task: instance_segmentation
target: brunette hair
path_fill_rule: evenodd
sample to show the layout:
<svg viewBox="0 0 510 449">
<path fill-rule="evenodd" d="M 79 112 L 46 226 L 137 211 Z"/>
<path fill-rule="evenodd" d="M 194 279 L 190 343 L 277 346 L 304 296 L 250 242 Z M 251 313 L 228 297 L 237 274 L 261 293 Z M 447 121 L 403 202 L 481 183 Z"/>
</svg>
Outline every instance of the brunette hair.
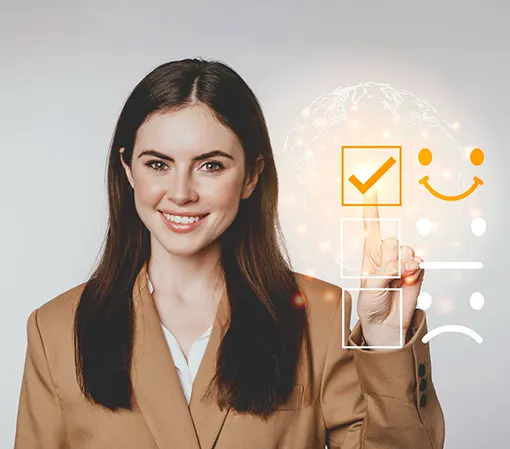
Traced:
<svg viewBox="0 0 510 449">
<path fill-rule="evenodd" d="M 179 109 L 197 103 L 208 107 L 217 119 L 236 134 L 244 149 L 246 174 L 253 173 L 254 163 L 260 155 L 264 160 L 264 167 L 256 187 L 249 198 L 241 201 L 236 219 L 220 238 L 222 248 L 220 261 L 223 271 L 231 313 L 230 320 L 219 349 L 215 376 L 208 387 L 217 386 L 219 406 L 267 418 L 279 406 L 285 403 L 292 392 L 303 342 L 310 348 L 306 307 L 295 306 L 299 288 L 285 245 L 277 214 L 278 180 L 268 130 L 257 98 L 242 78 L 228 66 L 218 61 L 207 61 L 199 58 L 168 62 L 156 68 L 139 82 L 127 99 L 118 119 L 110 148 L 107 172 L 109 218 L 100 260 L 84 287 L 75 316 L 74 333 L 76 375 L 81 389 L 87 399 L 113 411 L 132 408 L 132 387 L 130 373 L 133 343 L 133 288 L 137 276 L 150 255 L 149 232 L 136 213 L 133 192 L 120 161 L 119 150 L 124 147 L 123 160 L 130 167 L 137 130 L 152 114 Z"/>
</svg>

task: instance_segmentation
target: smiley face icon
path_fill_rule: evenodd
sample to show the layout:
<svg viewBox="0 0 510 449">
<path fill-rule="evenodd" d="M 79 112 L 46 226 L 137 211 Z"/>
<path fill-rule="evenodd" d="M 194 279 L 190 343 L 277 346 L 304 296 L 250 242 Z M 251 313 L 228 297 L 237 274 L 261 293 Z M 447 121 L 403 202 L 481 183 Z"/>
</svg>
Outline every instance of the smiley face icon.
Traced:
<svg viewBox="0 0 510 449">
<path fill-rule="evenodd" d="M 439 192 L 430 185 L 428 176 L 425 176 L 419 180 L 419 184 L 422 184 L 431 194 L 440 199 L 447 201 L 457 201 L 465 198 L 475 191 L 477 187 L 483 185 L 484 183 L 479 177 L 474 176 L 472 185 L 467 190 L 460 194 L 456 195 L 446 195 Z M 482 150 L 477 147 L 470 152 L 470 160 L 472 164 L 476 166 L 481 165 L 484 159 L 484 154 Z M 427 148 L 423 148 L 418 155 L 418 160 L 421 165 L 426 166 L 432 162 L 432 152 Z"/>
</svg>

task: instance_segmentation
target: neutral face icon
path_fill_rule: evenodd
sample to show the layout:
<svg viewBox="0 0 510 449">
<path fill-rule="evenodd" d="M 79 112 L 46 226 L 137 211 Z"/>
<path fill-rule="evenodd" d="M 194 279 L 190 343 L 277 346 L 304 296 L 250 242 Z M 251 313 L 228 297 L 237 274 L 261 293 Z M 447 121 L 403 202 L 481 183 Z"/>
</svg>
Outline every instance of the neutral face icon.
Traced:
<svg viewBox="0 0 510 449">
<path fill-rule="evenodd" d="M 431 194 L 440 199 L 447 201 L 457 201 L 465 198 L 475 191 L 477 187 L 483 185 L 484 183 L 481 179 L 475 176 L 473 179 L 474 183 L 463 193 L 456 195 L 444 195 L 435 190 L 428 182 L 429 176 L 425 176 L 419 180 L 419 183 L 424 185 L 424 186 Z M 418 160 L 421 165 L 428 166 L 432 161 L 432 152 L 427 148 L 423 148 L 418 155 Z M 482 150 L 477 147 L 470 152 L 470 160 L 473 165 L 481 165 L 484 159 L 484 154 Z"/>
</svg>

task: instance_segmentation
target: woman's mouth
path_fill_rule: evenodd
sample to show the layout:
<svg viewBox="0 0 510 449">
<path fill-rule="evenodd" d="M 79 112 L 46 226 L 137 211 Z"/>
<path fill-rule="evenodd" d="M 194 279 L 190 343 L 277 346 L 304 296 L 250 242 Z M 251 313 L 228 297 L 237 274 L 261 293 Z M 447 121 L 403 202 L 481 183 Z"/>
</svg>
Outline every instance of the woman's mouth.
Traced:
<svg viewBox="0 0 510 449">
<path fill-rule="evenodd" d="M 180 233 L 186 233 L 191 231 L 197 228 L 203 220 L 208 214 L 193 217 L 172 215 L 167 214 L 160 211 L 161 214 L 168 228 L 175 232 Z"/>
</svg>

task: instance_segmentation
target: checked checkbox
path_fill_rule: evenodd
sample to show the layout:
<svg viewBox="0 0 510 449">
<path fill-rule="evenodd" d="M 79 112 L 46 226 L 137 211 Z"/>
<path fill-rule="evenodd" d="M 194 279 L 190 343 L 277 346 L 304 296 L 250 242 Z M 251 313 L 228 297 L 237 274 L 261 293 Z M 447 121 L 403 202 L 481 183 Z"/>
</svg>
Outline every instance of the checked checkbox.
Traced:
<svg viewBox="0 0 510 449">
<path fill-rule="evenodd" d="M 372 189 L 377 189 L 379 200 L 378 206 L 402 206 L 402 146 L 342 146 L 342 168 L 341 172 L 342 188 L 342 206 L 364 206 L 363 196 Z"/>
</svg>

